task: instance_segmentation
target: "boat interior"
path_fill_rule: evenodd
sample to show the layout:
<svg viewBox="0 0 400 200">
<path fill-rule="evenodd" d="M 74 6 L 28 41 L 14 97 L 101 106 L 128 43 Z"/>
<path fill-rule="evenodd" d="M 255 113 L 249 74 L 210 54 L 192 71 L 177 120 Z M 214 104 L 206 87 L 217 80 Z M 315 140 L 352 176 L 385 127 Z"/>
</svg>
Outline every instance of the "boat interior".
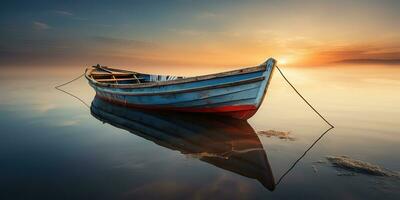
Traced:
<svg viewBox="0 0 400 200">
<path fill-rule="evenodd" d="M 97 65 L 88 69 L 87 74 L 88 76 L 101 83 L 124 84 L 134 84 L 154 82 L 168 81 L 171 80 L 183 79 L 185 77 L 177 76 L 159 75 L 145 74 L 129 71 L 110 68 L 103 66 Z"/>
</svg>

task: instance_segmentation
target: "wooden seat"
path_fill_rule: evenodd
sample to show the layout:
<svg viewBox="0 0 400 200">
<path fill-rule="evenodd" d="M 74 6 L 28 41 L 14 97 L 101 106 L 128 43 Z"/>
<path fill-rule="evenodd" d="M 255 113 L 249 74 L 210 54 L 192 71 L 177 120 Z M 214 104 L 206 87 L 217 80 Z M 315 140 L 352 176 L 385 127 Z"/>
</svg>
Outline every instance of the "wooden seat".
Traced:
<svg viewBox="0 0 400 200">
<path fill-rule="evenodd" d="M 101 75 L 99 76 L 104 75 L 133 75 L 133 73 L 127 73 L 115 72 L 111 73 L 103 72 L 91 72 L 91 75 Z"/>
<path fill-rule="evenodd" d="M 134 78 L 120 78 L 118 79 L 96 79 L 96 81 L 101 82 L 111 82 L 122 81 L 126 81 L 135 80 L 135 81 L 139 79 L 140 80 L 140 79 L 144 79 L 142 78 L 138 78 L 138 79 Z"/>
</svg>

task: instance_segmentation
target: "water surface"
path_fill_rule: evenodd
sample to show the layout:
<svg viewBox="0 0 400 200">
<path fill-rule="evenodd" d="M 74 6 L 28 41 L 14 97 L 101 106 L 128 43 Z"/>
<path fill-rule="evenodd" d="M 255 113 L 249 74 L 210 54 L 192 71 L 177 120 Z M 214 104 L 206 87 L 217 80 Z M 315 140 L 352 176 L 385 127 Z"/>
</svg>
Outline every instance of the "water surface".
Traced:
<svg viewBox="0 0 400 200">
<path fill-rule="evenodd" d="M 111 108 L 96 114 L 82 103 L 64 93 L 54 89 L 55 85 L 65 82 L 80 74 L 80 69 L 65 71 L 39 69 L 37 73 L 25 74 L 19 69 L 8 70 L 1 75 L 0 118 L 0 155 L 2 159 L 0 171 L 1 199 L 41 199 L 45 198 L 88 199 L 128 199 L 140 197 L 175 199 L 197 198 L 202 199 L 216 199 L 220 198 L 247 199 L 275 198 L 284 199 L 303 198 L 336 199 L 400 199 L 400 178 L 375 176 L 357 172 L 344 176 L 348 171 L 333 166 L 326 160 L 327 156 L 346 156 L 374 164 L 395 172 L 400 170 L 400 139 L 399 135 L 400 123 L 400 68 L 395 66 L 387 67 L 291 68 L 283 69 L 287 76 L 321 113 L 336 126 L 326 133 L 329 127 L 302 102 L 278 74 L 274 75 L 270 88 L 262 106 L 256 115 L 247 122 L 235 123 L 220 119 L 213 120 L 195 117 L 184 117 L 178 114 L 164 116 L 159 113 L 135 112 L 125 113 L 128 119 L 117 118 L 124 111 L 112 112 L 121 108 Z M 85 80 L 81 79 L 62 88 L 81 98 L 90 106 L 95 95 Z M 286 132 L 291 138 L 272 136 L 261 133 L 270 130 Z M 176 69 L 177 73 L 190 76 L 193 72 Z M 161 73 L 175 71 L 172 69 L 160 69 Z M 208 69 L 207 72 L 216 72 L 220 69 Z M 309 151 L 305 152 L 315 141 L 316 143 Z"/>
</svg>

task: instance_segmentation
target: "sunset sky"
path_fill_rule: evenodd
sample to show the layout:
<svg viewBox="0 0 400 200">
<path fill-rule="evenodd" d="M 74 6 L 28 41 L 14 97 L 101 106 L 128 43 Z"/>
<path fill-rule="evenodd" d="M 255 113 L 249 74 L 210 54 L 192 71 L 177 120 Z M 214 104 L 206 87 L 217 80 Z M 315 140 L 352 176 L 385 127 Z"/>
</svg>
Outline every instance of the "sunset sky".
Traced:
<svg viewBox="0 0 400 200">
<path fill-rule="evenodd" d="M 259 64 L 269 57 L 274 57 L 287 66 L 312 66 L 358 64 L 400 64 L 400 1 L 377 0 L 293 1 L 278 0 L 274 1 L 193 1 L 186 0 L 172 1 L 110 1 L 70 1 L 66 2 L 56 1 L 3 1 L 0 10 L 0 66 L 42 66 L 59 65 L 80 66 L 98 63 L 117 66 L 125 65 L 130 66 L 209 66 L 250 65 Z"/>
</svg>

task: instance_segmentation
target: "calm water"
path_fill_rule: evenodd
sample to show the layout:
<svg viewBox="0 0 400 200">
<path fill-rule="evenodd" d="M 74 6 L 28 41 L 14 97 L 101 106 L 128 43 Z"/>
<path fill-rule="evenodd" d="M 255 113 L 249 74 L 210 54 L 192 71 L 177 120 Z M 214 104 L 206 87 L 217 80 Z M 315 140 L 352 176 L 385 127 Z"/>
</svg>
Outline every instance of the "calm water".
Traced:
<svg viewBox="0 0 400 200">
<path fill-rule="evenodd" d="M 1 160 L 0 175 L 0 199 L 134 199 L 138 197 L 149 198 L 182 199 L 194 198 L 201 199 L 263 199 L 267 198 L 288 199 L 300 198 L 335 199 L 400 199 L 400 179 L 396 177 L 384 177 L 349 171 L 335 167 L 326 160 L 326 156 L 346 156 L 376 165 L 392 171 L 400 171 L 400 67 L 386 67 L 315 68 L 311 69 L 290 68 L 284 69 L 288 77 L 336 127 L 328 132 L 302 157 L 305 152 L 329 127 L 303 103 L 276 72 L 274 76 L 265 101 L 256 115 L 247 122 L 232 122 L 220 118 L 198 117 L 127 110 L 95 100 L 91 110 L 75 99 L 53 88 L 57 84 L 65 82 L 80 74 L 80 68 L 64 72 L 44 69 L 26 75 L 19 70 L 9 70 L 1 75 L 0 86 L 0 156 Z M 93 101 L 94 93 L 85 80 L 81 79 L 63 88 L 81 98 L 90 105 Z M 290 138 L 269 137 L 260 133 L 267 130 L 288 131 Z M 215 72 L 222 69 L 208 69 Z M 299 158 L 292 170 L 288 171 Z M 189 71 L 182 75 L 191 75 Z M 182 70 L 175 70 L 182 74 Z"/>
</svg>

